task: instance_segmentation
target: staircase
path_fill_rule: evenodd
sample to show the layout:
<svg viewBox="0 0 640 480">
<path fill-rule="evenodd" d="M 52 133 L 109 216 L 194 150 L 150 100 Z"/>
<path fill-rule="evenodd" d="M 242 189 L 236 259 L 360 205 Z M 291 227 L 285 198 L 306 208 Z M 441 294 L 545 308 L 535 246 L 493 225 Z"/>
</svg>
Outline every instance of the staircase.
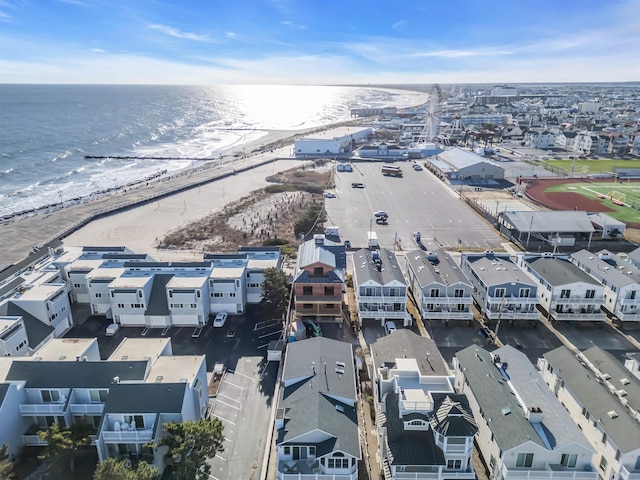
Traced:
<svg viewBox="0 0 640 480">
<path fill-rule="evenodd" d="M 383 461 L 383 467 L 384 479 L 387 480 L 391 480 L 393 479 L 389 463 L 387 458 L 386 457 Z"/>
</svg>

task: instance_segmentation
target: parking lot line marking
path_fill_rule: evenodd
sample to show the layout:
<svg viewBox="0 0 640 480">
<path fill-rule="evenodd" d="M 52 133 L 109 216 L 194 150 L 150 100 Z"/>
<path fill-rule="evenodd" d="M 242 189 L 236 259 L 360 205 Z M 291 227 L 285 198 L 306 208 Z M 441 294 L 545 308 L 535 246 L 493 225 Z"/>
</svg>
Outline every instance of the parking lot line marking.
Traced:
<svg viewBox="0 0 640 480">
<path fill-rule="evenodd" d="M 257 347 L 259 349 L 268 347 L 269 344 L 263 344 Z"/>
<path fill-rule="evenodd" d="M 218 399 L 218 402 L 228 406 L 237 410 L 241 410 L 241 408 L 231 404 Z M 234 400 L 232 398 L 228 397 L 225 396 L 226 397 L 224 398 L 229 398 L 230 400 Z M 224 396 L 219 394 L 218 396 Z"/>
<path fill-rule="evenodd" d="M 225 380 L 224 383 L 225 385 L 228 384 L 235 387 L 239 388 L 243 390 L 245 390 L 246 387 L 243 387 L 239 385 L 237 385 L 227 380 Z"/>
<path fill-rule="evenodd" d="M 282 331 L 282 329 L 269 333 L 258 336 L 260 337 L 258 338 L 262 338 L 267 337 L 272 335 L 281 333 Z"/>
<path fill-rule="evenodd" d="M 226 462 L 228 462 L 226 461 L 228 460 L 223 457 L 217 454 L 216 453 L 215 457 L 219 458 Z"/>
<path fill-rule="evenodd" d="M 215 480 L 219 480 L 218 478 L 213 476 L 214 475 L 209 474 L 209 478 Z"/>
<path fill-rule="evenodd" d="M 266 322 L 262 321 L 264 322 L 258 322 L 254 327 L 254 331 L 257 331 L 266 328 L 265 326 Z"/>
<path fill-rule="evenodd" d="M 253 378 L 247 375 L 243 374 L 239 372 L 233 371 L 235 370 L 228 369 L 227 371 L 238 375 L 243 376 L 249 379 L 253 382 L 254 380 Z"/>
<path fill-rule="evenodd" d="M 235 426 L 236 424 L 233 422 L 216 414 L 214 414 L 212 415 L 219 419 L 226 422 L 230 423 L 230 424 Z"/>
</svg>

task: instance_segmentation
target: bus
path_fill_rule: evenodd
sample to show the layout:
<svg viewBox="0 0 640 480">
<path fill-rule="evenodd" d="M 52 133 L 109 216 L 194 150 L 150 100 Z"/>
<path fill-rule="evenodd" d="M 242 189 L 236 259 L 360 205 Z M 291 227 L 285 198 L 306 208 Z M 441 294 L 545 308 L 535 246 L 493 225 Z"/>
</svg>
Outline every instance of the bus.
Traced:
<svg viewBox="0 0 640 480">
<path fill-rule="evenodd" d="M 402 177 L 403 173 L 400 167 L 398 166 L 386 164 L 382 166 L 382 174 L 385 175 L 391 176 Z"/>
</svg>

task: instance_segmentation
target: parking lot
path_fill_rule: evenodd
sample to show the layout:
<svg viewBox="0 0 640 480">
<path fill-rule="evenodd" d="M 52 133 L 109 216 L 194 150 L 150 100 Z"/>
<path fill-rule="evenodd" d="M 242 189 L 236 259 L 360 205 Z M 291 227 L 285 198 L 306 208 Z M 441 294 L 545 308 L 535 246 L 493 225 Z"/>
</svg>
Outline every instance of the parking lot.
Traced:
<svg viewBox="0 0 640 480">
<path fill-rule="evenodd" d="M 459 199 L 458 193 L 447 186 L 425 169 L 416 172 L 409 162 L 399 162 L 405 177 L 382 176 L 380 162 L 354 163 L 354 172 L 335 172 L 336 198 L 328 198 L 325 202 L 329 223 L 340 227 L 340 238 L 350 240 L 354 248 L 366 247 L 367 241 L 367 230 L 371 229 L 376 232 L 381 246 L 392 250 L 397 239 L 403 251 L 418 248 L 413 240 L 413 233 L 419 230 L 425 240 L 434 238 L 446 248 L 455 248 L 459 244 L 462 249 L 487 249 L 498 248 L 503 241 L 494 229 Z M 388 224 L 376 224 L 373 213 L 381 209 L 389 213 Z M 365 188 L 351 188 L 354 183 L 364 183 Z"/>
</svg>

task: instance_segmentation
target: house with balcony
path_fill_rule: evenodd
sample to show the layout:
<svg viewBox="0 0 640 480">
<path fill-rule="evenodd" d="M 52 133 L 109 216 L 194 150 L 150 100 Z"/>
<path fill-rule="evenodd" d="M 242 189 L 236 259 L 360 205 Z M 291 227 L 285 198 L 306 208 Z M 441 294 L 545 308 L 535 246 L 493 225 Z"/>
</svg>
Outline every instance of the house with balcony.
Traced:
<svg viewBox="0 0 640 480">
<path fill-rule="evenodd" d="M 312 239 L 301 244 L 298 249 L 297 265 L 293 280 L 294 301 L 296 316 L 301 319 L 311 319 L 321 322 L 331 322 L 342 321 L 342 312 L 346 258 L 344 245 L 332 241 L 319 234 Z"/>
<path fill-rule="evenodd" d="M 113 319 L 113 312 L 111 298 L 109 289 L 109 285 L 123 274 L 125 270 L 123 265 L 115 262 L 103 263 L 98 267 L 87 273 L 85 277 L 91 313 L 95 315 L 103 315 L 108 319 Z"/>
<path fill-rule="evenodd" d="M 226 264 L 223 266 L 213 266 L 209 275 L 208 283 L 209 297 L 209 306 L 210 312 L 214 313 L 225 312 L 233 314 L 243 313 L 246 305 L 246 292 L 247 288 L 246 279 L 246 263 L 244 259 L 240 260 L 241 266 L 236 267 Z"/>
<path fill-rule="evenodd" d="M 357 406 L 357 398 L 352 344 L 322 337 L 316 337 L 289 343 L 285 357 L 275 419 L 277 463 L 276 479 L 281 480 L 323 480 L 329 478 L 333 480 L 358 480 L 358 463 L 361 459 Z"/>
<path fill-rule="evenodd" d="M 419 250 L 411 251 L 406 254 L 406 276 L 408 285 L 419 308 L 423 319 L 438 320 L 448 324 L 449 320 L 458 321 L 473 321 L 473 312 L 471 308 L 473 300 L 472 294 L 473 288 L 472 284 L 452 257 L 441 248 L 436 251 L 426 252 Z"/>
<path fill-rule="evenodd" d="M 549 480 L 571 479 L 576 480 L 597 480 L 598 472 L 592 463 L 595 450 L 554 395 L 550 391 L 539 373 L 523 353 L 508 345 L 491 352 L 473 345 L 456 353 L 454 360 L 455 386 L 457 390 L 466 395 L 478 428 L 476 442 L 485 466 L 493 479 L 500 480 L 518 479 Z"/>
<path fill-rule="evenodd" d="M 621 324 L 640 321 L 640 269 L 633 264 L 606 250 L 594 254 L 586 250 L 582 250 L 572 254 L 569 259 L 582 270 L 604 286 L 604 299 L 602 305 L 603 309 L 616 318 Z"/>
<path fill-rule="evenodd" d="M 475 473 L 471 465 L 473 442 L 477 427 L 469 409 L 465 396 L 456 393 L 453 387 L 453 377 L 433 340 L 421 336 L 407 329 L 401 329 L 394 333 L 377 339 L 371 346 L 371 376 L 373 383 L 379 453 L 386 480 L 410 478 L 416 480 L 457 478 L 462 479 L 475 479 Z"/>
<path fill-rule="evenodd" d="M 208 292 L 207 283 L 209 280 L 209 273 L 206 271 L 177 272 L 169 281 L 166 285 L 166 292 L 172 326 L 202 326 L 207 323 L 210 310 L 210 302 L 206 294 Z"/>
<path fill-rule="evenodd" d="M 616 358 L 596 346 L 577 354 L 563 346 L 544 354 L 538 361 L 538 369 L 549 388 L 562 404 L 596 452 L 594 459 L 594 470 L 598 472 L 601 478 L 616 480 L 640 480 L 640 394 L 640 381 L 628 372 Z"/>
<path fill-rule="evenodd" d="M 24 360 L 0 359 L 0 432 L 0 441 L 8 442 L 10 453 L 17 452 L 22 446 L 44 446 L 37 432 L 55 424 L 65 428 L 80 422 L 89 424 L 93 428 L 92 442 L 97 448 L 100 461 L 110 456 L 129 459 L 133 462 L 146 459 L 161 471 L 171 459 L 164 458 L 164 453 L 147 448 L 144 444 L 158 440 L 162 434 L 162 425 L 169 421 L 197 420 L 205 417 L 208 401 L 205 356 L 172 356 L 170 338 L 146 339 L 124 339 L 107 361 L 100 360 L 96 339 L 64 339 L 52 340 L 34 356 Z"/>
<path fill-rule="evenodd" d="M 539 321 L 539 313 L 536 307 L 538 300 L 538 287 L 525 271 L 516 265 L 507 254 L 499 255 L 490 250 L 482 254 L 462 254 L 461 267 L 473 285 L 473 298 L 482 314 L 488 322 L 501 320 L 512 322 L 518 320 Z"/>
<path fill-rule="evenodd" d="M 362 248 L 352 255 L 352 266 L 355 294 L 357 305 L 360 326 L 365 322 L 376 322 L 383 326 L 387 320 L 400 321 L 405 326 L 410 326 L 412 322 L 411 318 L 406 309 L 407 297 L 407 283 L 394 253 L 384 248 L 373 251 Z"/>
<path fill-rule="evenodd" d="M 526 270 L 539 287 L 539 304 L 550 321 L 555 322 L 565 321 L 594 322 L 604 321 L 605 315 L 601 308 L 605 300 L 604 293 L 604 286 L 576 265 L 572 263 L 566 258 L 556 257 L 549 255 L 535 256 L 523 254 L 518 257 L 519 264 Z"/>
</svg>

